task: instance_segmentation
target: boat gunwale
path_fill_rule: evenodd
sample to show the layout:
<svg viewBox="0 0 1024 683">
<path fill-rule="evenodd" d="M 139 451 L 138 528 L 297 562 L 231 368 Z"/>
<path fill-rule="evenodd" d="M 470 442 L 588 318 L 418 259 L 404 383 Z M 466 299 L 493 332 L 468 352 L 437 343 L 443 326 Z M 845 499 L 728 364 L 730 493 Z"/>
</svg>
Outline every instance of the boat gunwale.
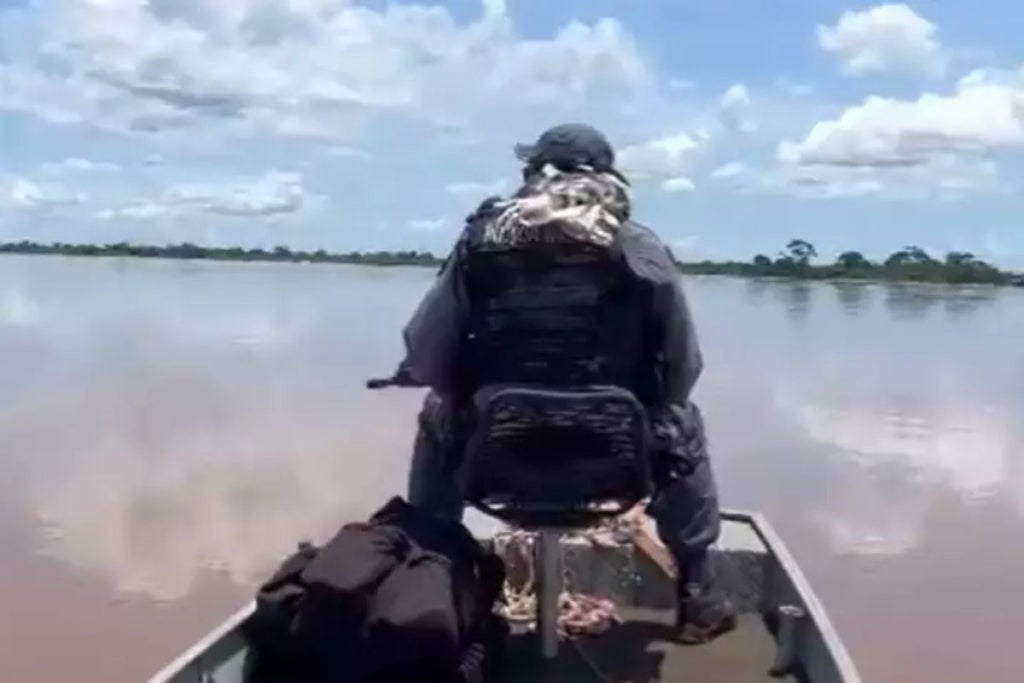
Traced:
<svg viewBox="0 0 1024 683">
<path fill-rule="evenodd" d="M 202 638 L 149 679 L 149 683 L 168 683 L 200 661 L 204 654 L 208 652 L 234 633 L 242 624 L 254 614 L 257 600 L 253 599 L 210 631 Z"/>
<path fill-rule="evenodd" d="M 722 510 L 721 520 L 745 525 L 753 531 L 763 545 L 767 554 L 776 561 L 791 584 L 810 619 L 839 674 L 842 683 L 862 683 L 862 679 L 850 655 L 821 602 L 786 545 L 763 513 L 739 510 Z M 247 604 L 217 626 L 149 679 L 148 683 L 172 683 L 179 676 L 197 665 L 205 655 L 231 636 L 256 610 L 256 600 L 250 600 Z"/>
<path fill-rule="evenodd" d="M 720 517 L 725 521 L 744 523 L 751 527 L 764 545 L 770 556 L 776 560 L 789 580 L 803 604 L 802 608 L 809 614 L 810 620 L 816 627 L 844 683 L 862 683 L 862 679 L 847 649 L 826 610 L 791 552 L 773 526 L 763 513 L 739 510 L 723 510 Z"/>
</svg>

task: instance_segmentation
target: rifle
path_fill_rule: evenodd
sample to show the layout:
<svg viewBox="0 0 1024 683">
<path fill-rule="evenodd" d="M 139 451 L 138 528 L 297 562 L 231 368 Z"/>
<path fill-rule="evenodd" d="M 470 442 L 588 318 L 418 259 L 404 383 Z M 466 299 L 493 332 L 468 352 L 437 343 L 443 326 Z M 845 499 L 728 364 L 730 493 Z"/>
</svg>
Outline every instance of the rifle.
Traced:
<svg viewBox="0 0 1024 683">
<path fill-rule="evenodd" d="M 372 378 L 366 381 L 366 389 L 375 390 L 393 387 L 404 388 L 419 388 L 427 386 L 427 385 L 415 379 L 408 370 L 406 364 L 402 362 L 392 376 L 383 378 Z"/>
</svg>

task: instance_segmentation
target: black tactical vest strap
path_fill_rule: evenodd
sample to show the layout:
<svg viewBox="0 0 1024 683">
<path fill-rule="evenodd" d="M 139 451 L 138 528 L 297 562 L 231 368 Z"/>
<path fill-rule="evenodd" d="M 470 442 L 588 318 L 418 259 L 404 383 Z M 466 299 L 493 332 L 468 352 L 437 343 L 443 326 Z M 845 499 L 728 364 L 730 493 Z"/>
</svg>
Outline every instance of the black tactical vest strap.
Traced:
<svg viewBox="0 0 1024 683">
<path fill-rule="evenodd" d="M 617 249 L 570 242 L 551 242 L 510 248 L 476 244 L 467 248 L 465 278 L 469 297 L 470 323 L 460 363 L 464 369 L 463 388 L 467 397 L 483 386 L 497 384 L 534 384 L 555 387 L 610 385 L 627 388 L 648 405 L 655 399 L 654 360 L 650 340 L 650 286 L 632 273 Z"/>
</svg>

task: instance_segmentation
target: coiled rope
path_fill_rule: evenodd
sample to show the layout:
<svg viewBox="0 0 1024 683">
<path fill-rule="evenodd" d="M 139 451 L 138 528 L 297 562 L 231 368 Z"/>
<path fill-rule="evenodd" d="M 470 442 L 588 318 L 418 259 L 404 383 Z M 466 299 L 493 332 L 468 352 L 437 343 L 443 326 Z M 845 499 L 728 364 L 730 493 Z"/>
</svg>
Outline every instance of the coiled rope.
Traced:
<svg viewBox="0 0 1024 683">
<path fill-rule="evenodd" d="M 522 567 L 527 577 L 520 587 L 515 586 L 507 575 L 503 589 L 503 600 L 497 611 L 508 621 L 524 625 L 529 629 L 535 629 L 537 620 L 536 578 L 533 560 L 538 534 L 520 529 L 498 531 L 494 537 L 496 553 L 502 558 L 508 568 Z M 614 601 L 587 594 L 574 590 L 572 573 L 563 562 L 562 590 L 559 596 L 558 632 L 562 636 L 596 636 L 605 633 L 613 626 L 622 622 Z M 636 519 L 628 517 L 620 517 L 593 528 L 574 532 L 574 536 L 581 537 L 598 547 L 619 547 L 629 542 L 635 532 Z"/>
</svg>

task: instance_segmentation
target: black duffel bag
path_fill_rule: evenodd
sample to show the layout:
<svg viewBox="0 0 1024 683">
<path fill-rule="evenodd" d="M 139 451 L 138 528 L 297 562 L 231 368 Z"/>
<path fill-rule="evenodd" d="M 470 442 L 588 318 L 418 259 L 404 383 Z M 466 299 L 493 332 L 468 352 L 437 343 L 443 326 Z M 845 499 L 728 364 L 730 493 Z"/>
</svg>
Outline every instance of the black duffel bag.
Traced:
<svg viewBox="0 0 1024 683">
<path fill-rule="evenodd" d="M 509 628 L 493 611 L 504 581 L 505 571 L 500 558 L 484 549 L 461 523 L 438 519 L 395 497 L 364 523 L 348 523 L 321 549 L 306 545 L 286 560 L 258 592 L 256 612 L 244 628 L 252 647 L 246 665 L 248 683 L 291 681 L 298 683 L 379 683 L 401 681 L 412 683 L 480 683 L 493 680 Z"/>
</svg>

